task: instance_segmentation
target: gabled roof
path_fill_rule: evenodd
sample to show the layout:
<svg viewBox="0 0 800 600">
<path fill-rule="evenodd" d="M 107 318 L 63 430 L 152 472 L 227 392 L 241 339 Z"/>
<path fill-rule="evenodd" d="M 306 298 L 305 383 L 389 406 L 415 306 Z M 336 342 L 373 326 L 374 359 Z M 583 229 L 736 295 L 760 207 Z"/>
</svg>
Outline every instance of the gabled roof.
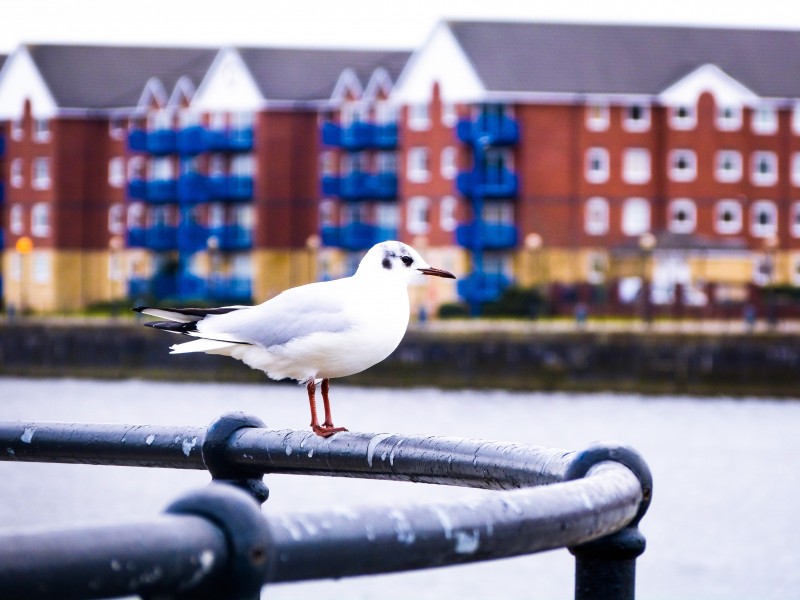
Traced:
<svg viewBox="0 0 800 600">
<path fill-rule="evenodd" d="M 558 93 L 655 95 L 705 63 L 715 65 L 762 97 L 800 97 L 800 32 L 793 31 L 649 26 L 504 22 L 478 22 L 451 20 L 446 23 L 489 92 L 533 92 Z"/>
<path fill-rule="evenodd" d="M 136 106 L 148 81 L 152 78 L 158 79 L 169 94 L 181 78 L 185 77 L 196 84 L 203 78 L 218 49 L 207 48 L 137 47 L 89 45 L 26 45 L 27 49 L 45 81 L 59 108 L 96 109 L 128 108 Z"/>
<path fill-rule="evenodd" d="M 365 88 L 376 69 L 383 68 L 395 81 L 410 55 L 408 51 L 306 49 L 296 48 L 237 48 L 266 100 L 297 101 L 325 101 L 330 99 L 342 73 L 349 68 Z"/>
</svg>

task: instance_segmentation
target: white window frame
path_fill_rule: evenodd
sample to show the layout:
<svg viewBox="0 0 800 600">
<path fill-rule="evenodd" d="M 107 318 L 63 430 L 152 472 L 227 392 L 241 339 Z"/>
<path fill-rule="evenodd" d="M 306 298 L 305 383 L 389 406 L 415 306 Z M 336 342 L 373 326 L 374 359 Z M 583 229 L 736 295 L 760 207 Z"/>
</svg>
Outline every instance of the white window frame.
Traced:
<svg viewBox="0 0 800 600">
<path fill-rule="evenodd" d="M 587 282 L 591 284 L 600 284 L 605 281 L 608 270 L 608 257 L 606 253 L 602 252 L 593 251 L 586 254 L 586 270 Z"/>
<path fill-rule="evenodd" d="M 400 215 L 398 206 L 394 203 L 378 203 L 375 209 L 375 223 L 379 228 L 397 230 L 399 226 Z"/>
<path fill-rule="evenodd" d="M 409 182 L 420 183 L 428 182 L 431 176 L 430 167 L 430 149 L 424 146 L 416 146 L 409 149 L 407 155 L 406 176 Z"/>
<path fill-rule="evenodd" d="M 652 169 L 650 151 L 644 148 L 628 148 L 623 152 L 622 169 L 622 177 L 624 181 L 630 184 L 645 184 L 650 181 Z"/>
<path fill-rule="evenodd" d="M 442 101 L 441 104 L 441 123 L 447 127 L 452 127 L 457 123 L 458 115 L 456 104 L 454 102 Z"/>
<path fill-rule="evenodd" d="M 652 209 L 650 203 L 646 198 L 638 197 L 632 197 L 625 200 L 622 207 L 622 212 L 621 229 L 623 234 L 627 236 L 637 236 L 650 231 L 652 218 Z M 644 209 L 641 215 L 630 214 L 639 209 Z M 640 221 L 639 216 L 645 217 Z"/>
<path fill-rule="evenodd" d="M 116 156 L 110 159 L 108 163 L 108 183 L 111 187 L 120 188 L 124 186 L 125 182 L 125 161 L 123 157 Z"/>
<path fill-rule="evenodd" d="M 22 119 L 16 118 L 18 119 L 12 119 L 10 126 L 11 132 L 11 136 L 13 140 L 18 141 L 24 139 L 24 128 Z"/>
<path fill-rule="evenodd" d="M 686 182 L 693 181 L 697 175 L 697 156 L 695 151 L 687 149 L 677 149 L 671 151 L 669 155 L 669 169 L 670 179 L 677 182 Z M 685 167 L 681 169 L 679 164 L 682 159 L 685 163 Z"/>
<path fill-rule="evenodd" d="M 24 223 L 25 211 L 24 206 L 20 203 L 14 203 L 9 208 L 9 231 L 14 235 L 18 236 L 23 234 L 25 230 L 25 221 Z"/>
<path fill-rule="evenodd" d="M 457 217 L 458 201 L 454 196 L 445 196 L 440 199 L 439 222 L 441 230 L 448 232 L 454 231 L 458 225 Z"/>
<path fill-rule="evenodd" d="M 428 130 L 431 126 L 430 109 L 430 105 L 426 102 L 409 104 L 407 112 L 409 129 L 416 131 Z"/>
<path fill-rule="evenodd" d="M 608 181 L 610 173 L 610 162 L 609 153 L 607 149 L 599 147 L 592 147 L 587 149 L 585 157 L 585 176 L 587 181 L 591 183 L 604 183 Z M 596 161 L 598 168 L 594 170 L 593 165 Z"/>
<path fill-rule="evenodd" d="M 776 203 L 770 200 L 757 200 L 750 206 L 750 232 L 753 237 L 764 238 L 768 238 L 774 236 L 778 230 L 778 212 Z M 763 214 L 768 214 L 769 218 L 767 223 L 759 223 L 759 216 Z"/>
<path fill-rule="evenodd" d="M 792 203 L 790 211 L 790 232 L 792 236 L 796 238 L 800 238 L 800 201 L 796 201 Z"/>
<path fill-rule="evenodd" d="M 796 187 L 800 187 L 800 152 L 794 152 L 791 156 L 791 170 L 790 175 L 792 184 Z"/>
<path fill-rule="evenodd" d="M 776 152 L 766 151 L 756 151 L 752 154 L 751 161 L 751 180 L 754 185 L 761 186 L 771 186 L 776 184 L 778 180 L 778 160 Z M 758 167 L 762 163 L 762 159 L 770 167 L 768 172 L 761 172 Z"/>
<path fill-rule="evenodd" d="M 31 211 L 31 235 L 35 237 L 44 238 L 49 236 L 51 232 L 50 215 L 50 205 L 46 202 L 38 202 L 33 204 Z"/>
<path fill-rule="evenodd" d="M 587 200 L 584 206 L 584 229 L 587 235 L 598 236 L 605 235 L 608 233 L 610 225 L 610 213 L 608 199 L 601 197 L 592 197 Z"/>
<path fill-rule="evenodd" d="M 17 188 L 21 188 L 24 184 L 24 163 L 22 158 L 16 158 L 11 161 L 9 168 L 9 180 L 12 187 Z"/>
<path fill-rule="evenodd" d="M 729 235 L 741 233 L 743 226 L 743 212 L 741 202 L 731 199 L 724 199 L 717 202 L 714 208 L 714 226 L 717 233 L 723 235 Z M 733 218 L 730 222 L 723 220 L 722 216 L 725 212 L 729 212 Z"/>
<path fill-rule="evenodd" d="M 40 118 L 33 118 L 33 140 L 40 143 L 47 142 L 51 139 L 50 121 L 48 119 Z"/>
<path fill-rule="evenodd" d="M 792 109 L 792 129 L 795 134 L 800 134 L 800 101 L 794 101 Z"/>
<path fill-rule="evenodd" d="M 715 121 L 717 129 L 723 131 L 735 131 L 741 129 L 743 118 L 743 111 L 741 105 L 722 105 L 717 107 Z M 729 111 L 731 112 L 730 116 L 726 116 L 725 111 Z"/>
<path fill-rule="evenodd" d="M 113 116 L 109 118 L 109 135 L 112 139 L 119 140 L 123 139 L 126 132 L 125 118 L 120 116 Z"/>
<path fill-rule="evenodd" d="M 52 262 L 50 252 L 46 250 L 34 250 L 32 254 L 33 272 L 33 282 L 41 284 L 48 283 L 51 281 L 52 273 Z"/>
<path fill-rule="evenodd" d="M 645 101 L 639 102 L 631 102 L 627 104 L 623 118 L 623 128 L 629 132 L 644 132 L 649 130 L 651 125 L 651 112 L 650 107 Z M 641 110 L 641 117 L 637 119 L 633 119 L 632 112 L 637 108 Z"/>
<path fill-rule="evenodd" d="M 41 190 L 49 189 L 51 185 L 51 165 L 49 157 L 35 157 L 31 164 L 31 185 L 34 189 Z"/>
<path fill-rule="evenodd" d="M 115 203 L 110 206 L 108 210 L 108 231 L 113 235 L 121 235 L 125 233 L 125 206 L 121 203 Z"/>
<path fill-rule="evenodd" d="M 422 196 L 413 196 L 408 201 L 406 215 L 406 228 L 409 234 L 414 235 L 423 235 L 428 233 L 430 229 L 430 203 L 429 198 Z"/>
<path fill-rule="evenodd" d="M 442 149 L 440 157 L 440 168 L 441 176 L 447 180 L 451 180 L 455 178 L 458 172 L 457 161 L 457 148 L 454 146 L 448 146 Z"/>
<path fill-rule="evenodd" d="M 697 124 L 697 113 L 696 106 L 684 104 L 669 107 L 670 123 L 671 127 L 676 130 L 691 130 L 695 128 Z M 681 111 L 685 111 L 685 114 L 681 115 Z"/>
<path fill-rule="evenodd" d="M 591 101 L 586 105 L 585 114 L 585 120 L 586 128 L 591 131 L 603 131 L 607 130 L 610 124 L 610 108 L 608 103 L 604 101 Z"/>
<path fill-rule="evenodd" d="M 667 218 L 669 231 L 678 234 L 686 234 L 694 232 L 697 226 L 697 208 L 695 202 L 688 198 L 677 198 L 670 202 L 667 209 L 668 213 Z M 680 220 L 676 218 L 679 213 L 686 215 L 686 219 Z"/>
<path fill-rule="evenodd" d="M 241 155 L 236 155 L 231 158 L 230 167 L 230 174 L 234 176 L 246 177 L 250 177 L 254 175 L 255 167 L 255 161 L 252 154 L 239 154 Z"/>
<path fill-rule="evenodd" d="M 734 150 L 719 150 L 715 156 L 715 177 L 718 182 L 725 183 L 733 183 L 741 181 L 742 175 L 742 170 L 743 162 L 741 152 Z M 724 169 L 723 166 L 726 158 L 731 160 L 732 169 Z"/>
<path fill-rule="evenodd" d="M 759 104 L 753 108 L 751 123 L 752 131 L 757 134 L 762 135 L 768 135 L 776 133 L 778 129 L 778 120 L 777 107 L 770 104 Z"/>
</svg>

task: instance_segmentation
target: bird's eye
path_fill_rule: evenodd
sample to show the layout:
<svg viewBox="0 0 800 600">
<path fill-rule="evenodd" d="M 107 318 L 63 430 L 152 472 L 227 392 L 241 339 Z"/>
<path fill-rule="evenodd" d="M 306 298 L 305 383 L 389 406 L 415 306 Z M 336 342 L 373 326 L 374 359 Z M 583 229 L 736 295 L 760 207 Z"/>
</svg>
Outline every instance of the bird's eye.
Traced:
<svg viewBox="0 0 800 600">
<path fill-rule="evenodd" d="M 413 262 L 413 259 L 409 256 L 401 256 L 401 260 L 406 267 L 410 266 Z"/>
</svg>

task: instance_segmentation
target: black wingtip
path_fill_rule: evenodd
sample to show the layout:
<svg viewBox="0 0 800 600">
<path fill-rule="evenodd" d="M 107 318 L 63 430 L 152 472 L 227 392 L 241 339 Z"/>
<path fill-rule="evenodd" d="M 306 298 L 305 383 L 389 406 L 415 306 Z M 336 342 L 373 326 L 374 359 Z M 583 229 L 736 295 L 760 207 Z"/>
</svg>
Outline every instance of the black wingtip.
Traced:
<svg viewBox="0 0 800 600">
<path fill-rule="evenodd" d="M 132 307 L 131 310 L 135 312 L 141 313 L 149 307 L 143 306 L 135 306 L 137 307 Z"/>
</svg>

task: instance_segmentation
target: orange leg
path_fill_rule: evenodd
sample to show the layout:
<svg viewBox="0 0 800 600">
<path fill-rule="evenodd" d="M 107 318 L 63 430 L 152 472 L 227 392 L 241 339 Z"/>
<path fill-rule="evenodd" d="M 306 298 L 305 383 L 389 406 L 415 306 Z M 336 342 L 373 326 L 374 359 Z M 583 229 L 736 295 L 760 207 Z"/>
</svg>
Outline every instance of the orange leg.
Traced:
<svg viewBox="0 0 800 600">
<path fill-rule="evenodd" d="M 315 395 L 316 385 L 314 380 L 310 380 L 307 384 L 307 389 L 311 414 L 311 425 L 312 431 L 318 435 L 324 437 L 329 437 L 335 433 L 348 430 L 341 427 L 338 428 L 333 426 L 330 405 L 328 396 L 329 386 L 329 379 L 323 379 L 321 387 L 325 416 L 325 421 L 321 426 L 318 421 Z"/>
</svg>

